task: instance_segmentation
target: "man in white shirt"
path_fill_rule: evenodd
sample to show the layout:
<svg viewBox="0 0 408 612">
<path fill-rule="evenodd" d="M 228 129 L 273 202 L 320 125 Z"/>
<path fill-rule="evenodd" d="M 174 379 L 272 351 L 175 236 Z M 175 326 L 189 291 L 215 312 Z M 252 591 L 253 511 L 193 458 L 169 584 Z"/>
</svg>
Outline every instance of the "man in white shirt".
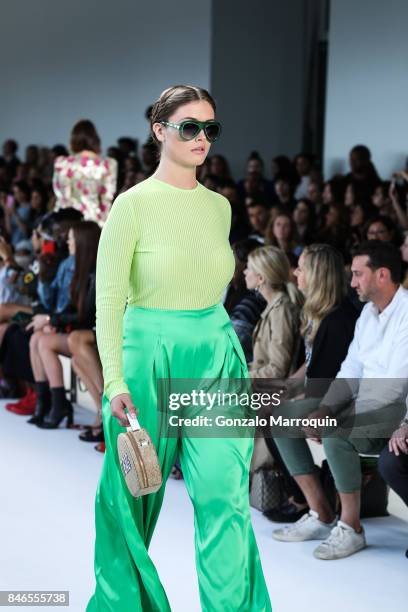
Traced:
<svg viewBox="0 0 408 612">
<path fill-rule="evenodd" d="M 313 553 L 319 559 L 339 559 L 350 555 L 366 547 L 364 530 L 360 523 L 361 466 L 359 454 L 379 454 L 386 445 L 393 431 L 402 427 L 406 412 L 406 399 L 408 392 L 408 291 L 400 287 L 401 263 L 398 249 L 390 243 L 371 241 L 362 245 L 353 258 L 351 286 L 355 288 L 361 301 L 367 302 L 357 322 L 354 337 L 340 371 L 316 411 L 310 413 L 310 401 L 293 402 L 292 415 L 320 418 L 337 416 L 342 428 L 324 438 L 317 429 L 306 428 L 307 436 L 322 443 L 341 501 L 341 515 L 338 523 L 319 482 L 310 450 L 305 439 L 274 438 L 279 450 L 291 474 L 302 489 L 311 510 L 292 526 L 274 531 L 273 538 L 284 541 L 324 540 Z"/>
</svg>

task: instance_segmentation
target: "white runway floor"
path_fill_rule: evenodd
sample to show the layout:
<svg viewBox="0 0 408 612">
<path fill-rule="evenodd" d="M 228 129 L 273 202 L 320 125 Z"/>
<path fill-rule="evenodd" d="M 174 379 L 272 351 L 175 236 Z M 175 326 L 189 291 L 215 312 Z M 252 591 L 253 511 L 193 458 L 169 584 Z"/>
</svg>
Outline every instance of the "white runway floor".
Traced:
<svg viewBox="0 0 408 612">
<path fill-rule="evenodd" d="M 3 400 L 0 405 L 0 590 L 70 590 L 70 611 L 83 612 L 93 590 L 94 496 L 103 456 L 93 450 L 93 445 L 79 441 L 75 430 L 42 430 L 26 423 L 27 418 L 6 412 Z M 365 520 L 369 548 L 350 558 L 338 561 L 317 561 L 311 554 L 316 542 L 293 544 L 275 542 L 271 537 L 273 525 L 254 509 L 253 522 L 274 612 L 324 612 L 384 612 L 391 607 L 395 610 L 406 610 L 406 591 L 408 563 L 404 553 L 408 545 L 408 523 L 394 517 Z M 200 612 L 194 561 L 192 509 L 183 482 L 169 479 L 164 502 L 150 551 L 168 595 L 173 612 Z M 93 415 L 81 409 L 80 422 L 93 422 Z M 30 606 L 30 610 L 51 609 Z"/>
</svg>

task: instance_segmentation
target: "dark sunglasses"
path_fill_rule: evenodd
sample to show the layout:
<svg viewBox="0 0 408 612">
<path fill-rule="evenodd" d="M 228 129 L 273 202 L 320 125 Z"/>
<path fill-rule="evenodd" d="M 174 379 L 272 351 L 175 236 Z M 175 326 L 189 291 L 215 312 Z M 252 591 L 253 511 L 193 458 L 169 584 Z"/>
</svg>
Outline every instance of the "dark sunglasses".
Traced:
<svg viewBox="0 0 408 612">
<path fill-rule="evenodd" d="M 202 129 L 204 131 L 206 138 L 209 142 L 213 142 L 217 140 L 221 134 L 222 128 L 219 122 L 214 120 L 210 120 L 203 122 L 187 119 L 178 124 L 167 121 L 161 121 L 160 124 L 180 130 L 179 131 L 180 138 L 185 141 L 189 141 L 195 138 L 199 134 Z"/>
</svg>

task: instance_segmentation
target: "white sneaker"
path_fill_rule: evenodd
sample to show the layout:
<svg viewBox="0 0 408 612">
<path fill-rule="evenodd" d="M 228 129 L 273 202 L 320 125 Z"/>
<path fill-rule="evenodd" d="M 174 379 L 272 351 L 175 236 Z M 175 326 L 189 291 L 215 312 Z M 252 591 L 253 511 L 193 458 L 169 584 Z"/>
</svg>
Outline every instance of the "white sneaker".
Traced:
<svg viewBox="0 0 408 612">
<path fill-rule="evenodd" d="M 273 531 L 272 536 L 275 540 L 290 542 L 297 542 L 309 540 L 323 540 L 329 536 L 333 527 L 336 525 L 336 518 L 330 525 L 319 520 L 319 516 L 317 512 L 310 510 L 309 513 L 305 514 L 297 521 L 291 525 Z"/>
<path fill-rule="evenodd" d="M 339 520 L 337 526 L 333 528 L 329 537 L 318 546 L 314 552 L 314 556 L 319 559 L 328 560 L 340 559 L 351 555 L 366 547 L 367 546 L 366 542 L 365 533 L 363 527 L 361 533 L 357 533 L 352 527 Z"/>
</svg>

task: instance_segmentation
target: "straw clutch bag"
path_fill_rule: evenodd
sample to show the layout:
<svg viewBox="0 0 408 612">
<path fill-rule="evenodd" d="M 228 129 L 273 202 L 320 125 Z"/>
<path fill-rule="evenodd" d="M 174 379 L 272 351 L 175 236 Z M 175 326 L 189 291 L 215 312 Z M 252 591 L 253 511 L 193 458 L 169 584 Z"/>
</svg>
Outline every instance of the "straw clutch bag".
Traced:
<svg viewBox="0 0 408 612">
<path fill-rule="evenodd" d="M 120 433 L 117 440 L 118 453 L 121 469 L 130 493 L 135 497 L 139 497 L 147 494 L 156 492 L 160 487 L 162 483 L 162 475 L 155 448 L 148 433 L 145 429 L 141 428 L 137 418 L 131 418 L 127 412 L 128 419 L 131 425 L 127 429 L 126 433 Z"/>
</svg>

